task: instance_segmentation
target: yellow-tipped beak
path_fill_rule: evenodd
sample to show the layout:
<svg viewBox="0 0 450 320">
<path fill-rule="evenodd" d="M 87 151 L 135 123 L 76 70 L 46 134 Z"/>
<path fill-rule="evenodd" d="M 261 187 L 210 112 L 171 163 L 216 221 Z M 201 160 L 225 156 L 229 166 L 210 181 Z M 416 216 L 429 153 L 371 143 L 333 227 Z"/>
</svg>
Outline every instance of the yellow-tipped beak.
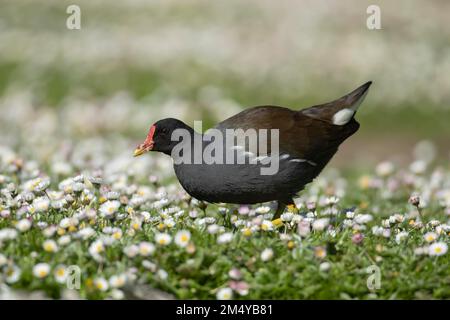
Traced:
<svg viewBox="0 0 450 320">
<path fill-rule="evenodd" d="M 133 155 L 135 157 L 139 156 L 145 153 L 145 149 L 141 148 L 136 148 Z"/>
</svg>

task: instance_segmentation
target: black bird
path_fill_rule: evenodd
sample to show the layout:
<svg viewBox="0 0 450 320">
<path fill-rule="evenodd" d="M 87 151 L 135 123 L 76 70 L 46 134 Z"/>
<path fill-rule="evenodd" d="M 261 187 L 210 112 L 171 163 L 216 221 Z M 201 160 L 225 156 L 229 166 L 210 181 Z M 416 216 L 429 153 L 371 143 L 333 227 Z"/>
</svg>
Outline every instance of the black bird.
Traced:
<svg viewBox="0 0 450 320">
<path fill-rule="evenodd" d="M 171 118 L 163 119 L 152 125 L 145 142 L 138 146 L 133 155 L 138 156 L 148 151 L 158 151 L 173 157 L 175 174 L 183 187 L 192 197 L 208 202 L 244 204 L 251 204 L 272 201 L 278 201 L 278 207 L 274 217 L 278 218 L 287 205 L 294 204 L 293 197 L 318 175 L 337 151 L 340 144 L 358 130 L 359 124 L 354 118 L 355 113 L 368 92 L 371 82 L 367 82 L 352 92 L 334 101 L 297 111 L 277 106 L 259 106 L 247 109 L 223 121 L 205 133 L 197 132 L 191 127 L 179 120 Z M 251 142 L 248 129 L 268 129 L 265 148 Z M 195 163 L 195 156 L 212 149 L 212 142 L 216 142 L 221 146 L 209 153 L 216 158 L 213 162 L 202 159 L 200 163 Z M 216 137 L 221 132 L 225 138 L 230 129 L 241 129 L 230 145 Z M 279 141 L 272 140 L 270 130 L 278 129 Z M 262 169 L 269 170 L 271 165 L 278 170 L 264 175 Z M 231 151 L 234 162 L 230 164 L 226 161 L 226 157 Z M 273 142 L 278 142 L 278 151 L 274 147 Z M 241 162 L 236 163 L 239 157 Z"/>
</svg>

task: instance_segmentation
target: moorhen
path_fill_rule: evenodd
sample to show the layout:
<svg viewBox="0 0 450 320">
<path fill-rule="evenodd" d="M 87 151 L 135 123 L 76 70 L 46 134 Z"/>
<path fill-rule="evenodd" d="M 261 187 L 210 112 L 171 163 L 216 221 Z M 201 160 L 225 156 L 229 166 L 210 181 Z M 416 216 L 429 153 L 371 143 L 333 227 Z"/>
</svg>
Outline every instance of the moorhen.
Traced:
<svg viewBox="0 0 450 320">
<path fill-rule="evenodd" d="M 371 82 L 367 82 L 352 92 L 332 102 L 313 106 L 299 111 L 277 106 L 259 106 L 247 109 L 223 121 L 204 133 L 198 132 L 180 120 L 169 118 L 158 121 L 152 125 L 145 141 L 137 147 L 133 156 L 138 156 L 148 151 L 157 151 L 173 157 L 175 174 L 183 187 L 192 197 L 205 201 L 217 203 L 252 204 L 277 200 L 278 204 L 274 219 L 279 217 L 287 205 L 294 204 L 293 197 L 318 175 L 337 151 L 340 144 L 358 130 L 359 124 L 354 118 L 355 113 L 368 92 Z M 266 131 L 265 141 L 268 145 L 258 144 L 258 149 L 245 135 L 248 129 Z M 211 148 L 212 142 L 218 142 L 220 146 L 210 153 L 216 161 L 194 158 Z M 222 133 L 228 137 L 229 130 L 239 132 L 230 144 L 218 138 L 218 134 Z M 268 174 L 262 172 L 263 167 L 268 170 L 270 161 L 275 169 Z M 219 161 L 229 154 L 231 149 L 233 153 L 232 161 Z"/>
</svg>

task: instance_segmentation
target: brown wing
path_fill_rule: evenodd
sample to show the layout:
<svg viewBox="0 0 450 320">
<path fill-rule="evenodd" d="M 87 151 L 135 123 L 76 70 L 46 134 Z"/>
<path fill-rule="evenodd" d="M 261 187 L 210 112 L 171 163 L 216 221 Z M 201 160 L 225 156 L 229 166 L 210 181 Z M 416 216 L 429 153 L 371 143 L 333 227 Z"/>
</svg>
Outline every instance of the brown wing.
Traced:
<svg viewBox="0 0 450 320">
<path fill-rule="evenodd" d="M 294 157 L 305 159 L 320 163 L 325 160 L 327 163 L 337 150 L 338 146 L 348 137 L 358 129 L 359 125 L 354 119 L 344 126 L 337 126 L 313 117 L 308 116 L 301 111 L 294 111 L 287 108 L 275 106 L 260 106 L 245 110 L 226 120 L 218 124 L 215 128 L 220 130 L 229 129 L 243 129 L 244 131 L 251 128 L 256 130 L 263 129 L 279 129 L 279 145 L 280 153 L 287 153 Z M 246 150 L 263 156 L 259 150 L 253 150 L 246 144 Z M 268 154 L 271 152 L 270 146 L 271 141 L 269 139 L 268 148 Z"/>
</svg>

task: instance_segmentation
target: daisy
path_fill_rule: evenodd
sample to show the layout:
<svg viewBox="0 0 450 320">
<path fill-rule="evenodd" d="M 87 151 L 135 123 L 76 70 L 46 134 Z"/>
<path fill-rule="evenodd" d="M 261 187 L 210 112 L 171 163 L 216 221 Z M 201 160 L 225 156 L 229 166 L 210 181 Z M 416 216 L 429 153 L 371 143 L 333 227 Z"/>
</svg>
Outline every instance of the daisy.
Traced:
<svg viewBox="0 0 450 320">
<path fill-rule="evenodd" d="M 272 249 L 271 248 L 268 248 L 264 249 L 261 253 L 261 260 L 264 261 L 268 261 L 273 258 L 274 253 Z"/>
<path fill-rule="evenodd" d="M 326 254 L 326 249 L 323 247 L 317 247 L 314 249 L 314 253 L 316 257 L 317 258 L 321 259 L 325 258 L 327 253 Z"/>
<path fill-rule="evenodd" d="M 257 208 L 256 207 L 255 212 L 258 214 L 266 214 L 270 212 L 270 207 L 266 206 L 261 206 Z"/>
<path fill-rule="evenodd" d="M 113 289 L 110 294 L 112 299 L 117 300 L 122 300 L 125 296 L 124 292 L 121 290 L 117 289 Z"/>
<path fill-rule="evenodd" d="M 33 267 L 33 271 L 32 271 L 34 276 L 41 279 L 47 277 L 50 272 L 50 266 L 46 263 L 38 263 Z"/>
<path fill-rule="evenodd" d="M 361 224 L 365 224 L 373 220 L 373 216 L 369 214 L 359 214 L 354 218 L 356 223 Z"/>
<path fill-rule="evenodd" d="M 179 230 L 175 236 L 175 243 L 180 247 L 186 247 L 188 244 L 191 238 L 191 234 L 189 231 L 185 230 L 181 230 L 180 232 Z"/>
<path fill-rule="evenodd" d="M 132 258 L 134 257 L 139 253 L 140 249 L 137 245 L 132 245 L 125 247 L 123 250 L 124 253 L 127 257 Z"/>
<path fill-rule="evenodd" d="M 394 170 L 394 166 L 392 162 L 384 161 L 386 162 L 382 162 L 377 165 L 375 170 L 378 176 L 384 177 L 388 176 L 392 174 Z"/>
<path fill-rule="evenodd" d="M 44 251 L 49 252 L 56 252 L 58 251 L 58 247 L 55 241 L 53 240 L 46 240 L 45 242 L 44 240 L 43 247 Z"/>
<path fill-rule="evenodd" d="M 162 280 L 166 280 L 168 277 L 168 273 L 163 269 L 159 269 L 157 272 L 157 276 Z"/>
<path fill-rule="evenodd" d="M 61 228 L 66 229 L 70 227 L 71 223 L 70 224 L 70 219 L 68 218 L 64 218 L 60 221 L 59 226 Z"/>
<path fill-rule="evenodd" d="M 402 241 L 408 237 L 408 232 L 403 231 L 399 233 L 398 233 L 395 238 L 396 243 L 398 244 L 402 242 Z"/>
<path fill-rule="evenodd" d="M 319 231 L 323 231 L 328 225 L 329 223 L 329 219 L 327 218 L 322 218 L 314 221 L 312 225 L 313 230 Z"/>
<path fill-rule="evenodd" d="M 338 203 L 340 199 L 339 198 L 335 196 L 332 196 L 325 199 L 326 206 L 327 205 L 334 205 Z"/>
<path fill-rule="evenodd" d="M 56 267 L 54 271 L 54 275 L 55 281 L 61 284 L 65 283 L 67 279 L 67 275 L 68 277 L 66 266 L 62 265 L 60 265 Z"/>
<path fill-rule="evenodd" d="M 269 231 L 273 230 L 273 225 L 271 221 L 267 220 L 263 220 L 261 224 L 261 229 L 264 231 Z"/>
<path fill-rule="evenodd" d="M 155 240 L 159 245 L 163 245 L 163 246 L 171 244 L 172 238 L 169 234 L 165 233 L 159 233 L 155 235 Z"/>
<path fill-rule="evenodd" d="M 443 255 L 447 252 L 448 248 L 447 244 L 443 242 L 437 242 L 432 244 L 431 244 L 429 248 L 429 255 L 432 256 L 439 256 Z"/>
<path fill-rule="evenodd" d="M 425 241 L 429 243 L 433 242 L 437 239 L 438 235 L 436 233 L 432 232 L 429 232 L 424 235 L 424 237 Z"/>
<path fill-rule="evenodd" d="M 117 229 L 114 230 L 112 234 L 112 236 L 115 240 L 119 240 L 121 239 L 123 234 L 122 231 L 123 230 L 121 230 L 117 228 Z"/>
<path fill-rule="evenodd" d="M 5 281 L 10 284 L 17 283 L 15 282 L 19 281 L 21 274 L 21 269 L 18 267 L 14 265 L 13 266 L 7 267 L 5 271 L 5 275 L 6 275 Z"/>
<path fill-rule="evenodd" d="M 328 271 L 331 267 L 331 264 L 328 262 L 324 262 L 319 265 L 319 270 L 324 272 Z"/>
<path fill-rule="evenodd" d="M 26 219 L 21 219 L 23 220 L 18 221 L 16 225 L 17 230 L 21 231 L 19 232 L 24 232 L 28 231 L 31 227 L 32 224 L 30 220 Z"/>
<path fill-rule="evenodd" d="M 242 274 L 240 270 L 236 268 L 232 268 L 228 273 L 229 277 L 234 280 L 240 280 L 242 278 Z"/>
<path fill-rule="evenodd" d="M 90 255 L 97 261 L 99 262 L 103 260 L 101 253 L 105 251 L 105 247 L 103 241 L 100 240 L 96 240 L 90 245 L 88 250 Z"/>
<path fill-rule="evenodd" d="M 50 201 L 48 198 L 44 197 L 39 197 L 34 200 L 32 205 L 35 210 L 35 212 L 44 212 L 48 211 L 50 205 Z"/>
<path fill-rule="evenodd" d="M 137 231 L 141 229 L 142 221 L 140 219 L 136 218 L 131 221 L 131 225 L 130 225 L 133 230 Z"/>
<path fill-rule="evenodd" d="M 155 252 L 155 247 L 152 243 L 148 242 L 141 242 L 139 245 L 139 254 L 142 256 L 146 256 L 144 257 L 151 255 Z"/>
<path fill-rule="evenodd" d="M 12 240 L 16 238 L 18 234 L 17 230 L 9 228 L 5 228 L 0 230 L 0 243 L 4 240 Z"/>
<path fill-rule="evenodd" d="M 118 275 L 114 275 L 110 277 L 109 281 L 109 285 L 113 288 L 118 288 L 123 287 L 126 283 L 126 275 L 124 274 L 120 274 Z"/>
<path fill-rule="evenodd" d="M 107 201 L 101 205 L 99 210 L 102 217 L 109 218 L 113 217 L 114 215 L 118 210 L 120 206 L 121 205 L 119 201 L 115 200 L 109 200 Z"/>
<path fill-rule="evenodd" d="M 286 212 L 281 215 L 281 220 L 287 222 L 293 221 L 292 220 L 294 216 L 295 215 L 291 212 Z"/>
<path fill-rule="evenodd" d="M 53 236 L 56 232 L 57 231 L 57 227 L 55 226 L 50 226 L 46 228 L 42 231 L 44 236 L 48 238 Z"/>
<path fill-rule="evenodd" d="M 4 266 L 5 264 L 6 266 L 7 260 L 7 259 L 4 255 L 0 253 L 0 267 Z"/>
<path fill-rule="evenodd" d="M 224 288 L 219 289 L 216 295 L 216 296 L 218 300 L 228 300 L 232 299 L 233 295 L 232 289 L 228 287 Z"/>
<path fill-rule="evenodd" d="M 216 224 L 212 224 L 207 227 L 207 230 L 209 234 L 214 234 L 218 233 L 219 229 L 219 226 Z"/>
<path fill-rule="evenodd" d="M 229 232 L 228 233 L 224 233 L 219 236 L 218 235 L 217 242 L 219 244 L 223 244 L 231 242 L 233 238 L 233 234 Z"/>
<path fill-rule="evenodd" d="M 298 230 L 297 228 L 298 233 L 301 237 L 305 237 L 309 235 L 311 229 L 310 228 L 310 222 L 303 220 L 298 223 Z"/>
<path fill-rule="evenodd" d="M 105 291 L 107 291 L 109 287 L 108 282 L 105 278 L 98 278 L 94 280 L 94 284 L 97 289 L 104 292 Z"/>
</svg>

